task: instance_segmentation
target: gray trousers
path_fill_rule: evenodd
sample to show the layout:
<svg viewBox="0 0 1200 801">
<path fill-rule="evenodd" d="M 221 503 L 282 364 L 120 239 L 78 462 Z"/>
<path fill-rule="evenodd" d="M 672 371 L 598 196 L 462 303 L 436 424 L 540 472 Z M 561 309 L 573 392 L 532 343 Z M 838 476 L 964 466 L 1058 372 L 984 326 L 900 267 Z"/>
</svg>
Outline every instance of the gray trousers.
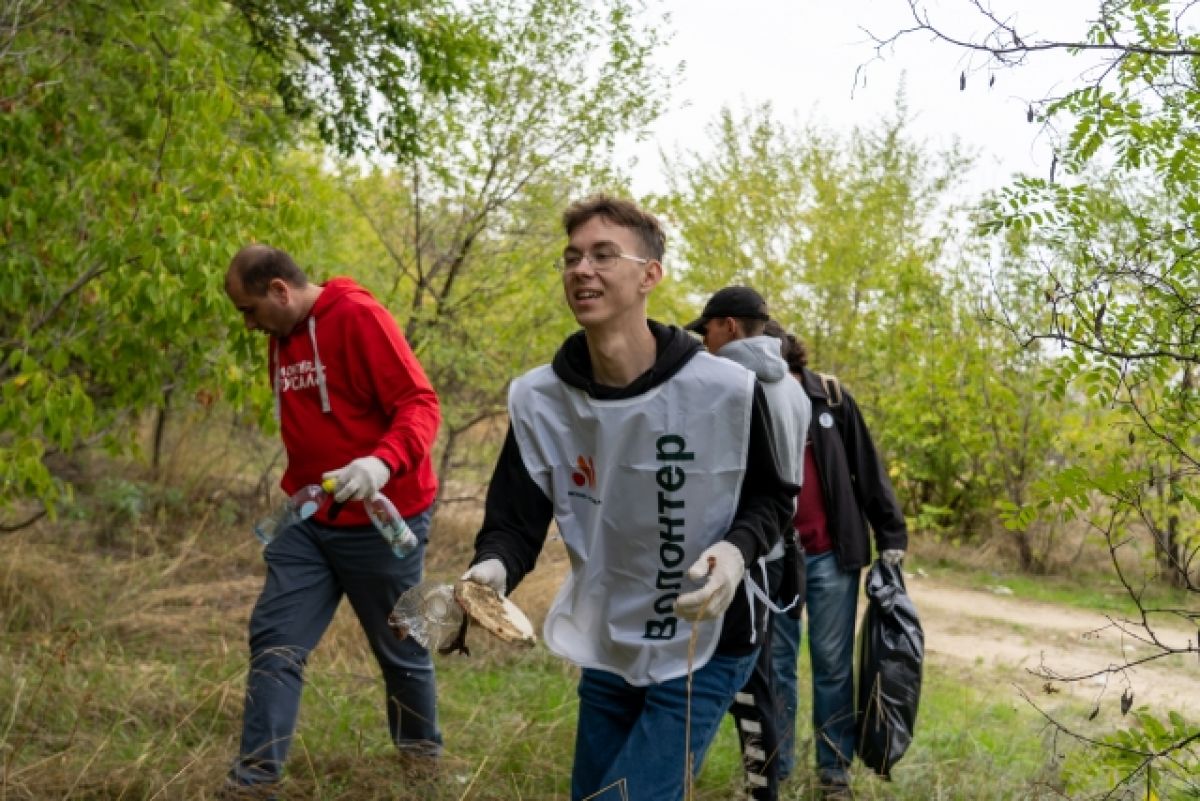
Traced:
<svg viewBox="0 0 1200 801">
<path fill-rule="evenodd" d="M 422 545 L 402 560 L 394 556 L 386 541 L 373 527 L 331 528 L 307 519 L 288 528 L 263 549 L 268 576 L 249 623 L 250 658 L 240 750 L 229 779 L 238 785 L 278 781 L 295 730 L 307 658 L 328 627 L 343 595 L 348 597 L 384 675 L 389 731 L 398 749 L 437 756 L 442 740 L 436 717 L 436 685 L 430 653 L 410 639 L 397 640 L 387 625 L 387 617 L 400 594 L 421 581 L 431 510 L 406 519 Z"/>
</svg>

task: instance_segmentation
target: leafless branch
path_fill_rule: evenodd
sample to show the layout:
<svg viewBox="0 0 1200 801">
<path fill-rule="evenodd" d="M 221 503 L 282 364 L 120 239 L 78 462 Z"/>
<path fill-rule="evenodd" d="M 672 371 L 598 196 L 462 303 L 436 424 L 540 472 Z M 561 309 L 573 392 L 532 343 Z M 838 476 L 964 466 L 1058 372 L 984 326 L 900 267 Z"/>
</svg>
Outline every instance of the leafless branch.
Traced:
<svg viewBox="0 0 1200 801">
<path fill-rule="evenodd" d="M 23 521 L 16 523 L 0 523 L 0 533 L 11 533 L 19 531 L 30 526 L 39 520 L 47 514 L 47 509 L 43 506 Z"/>
<path fill-rule="evenodd" d="M 1111 54 L 1119 58 L 1135 54 L 1168 57 L 1193 58 L 1200 55 L 1200 49 L 1185 46 L 1173 47 L 1155 47 L 1132 42 L 1117 42 L 1115 30 L 1108 26 L 1109 42 L 1035 40 L 1027 42 L 1009 20 L 1002 20 L 979 0 L 971 0 L 971 4 L 994 28 L 980 40 L 953 35 L 931 21 L 920 0 L 907 0 L 913 24 L 889 35 L 879 35 L 866 28 L 860 28 L 873 41 L 877 56 L 905 37 L 919 33 L 927 34 L 936 40 L 963 50 L 985 54 L 1006 66 L 1018 64 L 1030 55 L 1050 51 L 1066 51 L 1075 52 L 1090 51 Z M 1103 15 L 1099 23 L 1107 25 L 1109 19 Z"/>
</svg>

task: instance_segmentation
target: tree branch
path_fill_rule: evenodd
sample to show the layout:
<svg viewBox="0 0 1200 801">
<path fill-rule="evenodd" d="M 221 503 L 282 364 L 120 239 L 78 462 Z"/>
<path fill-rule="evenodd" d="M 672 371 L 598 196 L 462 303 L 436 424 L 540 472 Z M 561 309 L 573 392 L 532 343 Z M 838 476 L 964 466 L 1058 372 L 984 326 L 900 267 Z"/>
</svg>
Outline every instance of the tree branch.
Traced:
<svg viewBox="0 0 1200 801">
<path fill-rule="evenodd" d="M 0 533 L 11 533 L 19 531 L 30 526 L 39 520 L 48 513 L 44 506 L 25 520 L 18 523 L 0 523 Z"/>
</svg>

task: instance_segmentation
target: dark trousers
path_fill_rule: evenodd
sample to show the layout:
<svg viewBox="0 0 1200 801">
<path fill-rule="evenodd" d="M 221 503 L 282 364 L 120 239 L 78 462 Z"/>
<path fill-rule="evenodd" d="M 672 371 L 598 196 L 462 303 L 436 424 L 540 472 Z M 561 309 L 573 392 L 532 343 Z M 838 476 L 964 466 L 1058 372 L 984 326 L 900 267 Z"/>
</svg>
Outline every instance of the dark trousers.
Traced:
<svg viewBox="0 0 1200 801">
<path fill-rule="evenodd" d="M 421 542 L 421 547 L 401 560 L 394 555 L 386 541 L 373 527 L 333 529 L 308 519 L 287 528 L 263 550 L 268 569 L 265 585 L 252 613 L 249 629 L 250 657 L 240 751 L 230 777 L 237 785 L 278 781 L 294 734 L 308 655 L 322 638 L 344 594 L 348 598 L 384 675 L 389 732 L 399 749 L 437 756 L 442 742 L 436 719 L 436 690 L 433 665 L 428 651 L 409 639 L 397 640 L 387 625 L 387 617 L 401 593 L 420 582 L 431 514 L 429 510 L 406 520 Z"/>
<path fill-rule="evenodd" d="M 775 801 L 778 796 L 778 774 L 777 769 L 780 740 L 774 688 L 771 634 L 773 627 L 769 621 L 754 668 L 747 682 L 736 695 L 730 711 L 735 720 L 741 748 L 746 785 L 753 801 Z M 776 602 L 782 574 L 782 560 L 767 562 L 768 595 Z M 761 573 L 756 571 L 753 577 L 761 581 Z"/>
</svg>

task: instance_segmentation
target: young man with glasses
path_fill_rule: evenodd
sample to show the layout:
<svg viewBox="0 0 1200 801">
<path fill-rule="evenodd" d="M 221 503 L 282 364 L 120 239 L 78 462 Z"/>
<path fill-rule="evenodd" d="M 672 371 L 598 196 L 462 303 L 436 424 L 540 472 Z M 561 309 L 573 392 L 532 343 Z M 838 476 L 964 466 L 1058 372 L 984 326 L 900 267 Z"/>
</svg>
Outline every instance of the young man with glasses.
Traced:
<svg viewBox="0 0 1200 801">
<path fill-rule="evenodd" d="M 557 522 L 572 568 L 545 620 L 544 635 L 548 648 L 582 667 L 571 799 L 649 799 L 671 801 L 683 798 L 687 776 L 697 773 L 724 713 L 752 670 L 763 635 L 764 611 L 742 580 L 747 567 L 771 550 L 790 518 L 795 487 L 777 474 L 766 404 L 751 372 L 705 353 L 685 331 L 647 319 L 647 298 L 662 279 L 665 236 L 657 220 L 628 201 L 598 195 L 570 206 L 563 215 L 568 242 L 560 262 L 566 303 L 582 329 L 565 340 L 552 361 L 515 380 L 509 394 L 510 427 L 490 485 L 472 565 L 463 576 L 504 593 L 513 589 L 536 562 L 552 518 Z"/>
</svg>

